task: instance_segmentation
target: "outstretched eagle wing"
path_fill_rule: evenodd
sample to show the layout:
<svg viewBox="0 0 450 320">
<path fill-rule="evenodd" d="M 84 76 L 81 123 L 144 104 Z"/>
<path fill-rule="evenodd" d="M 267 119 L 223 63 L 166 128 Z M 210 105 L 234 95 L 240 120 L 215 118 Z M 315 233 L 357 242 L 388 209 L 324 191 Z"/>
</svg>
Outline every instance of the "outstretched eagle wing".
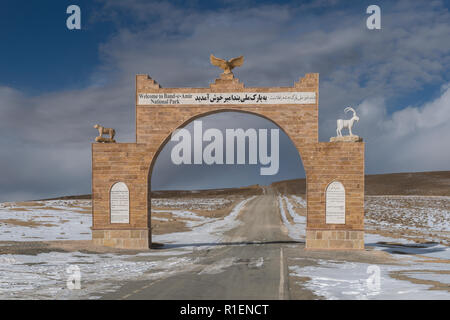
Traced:
<svg viewBox="0 0 450 320">
<path fill-rule="evenodd" d="M 233 58 L 228 61 L 231 67 L 231 68 L 238 67 L 242 66 L 242 65 L 244 61 L 244 56 L 239 56 L 241 57 Z"/>
<path fill-rule="evenodd" d="M 227 66 L 227 64 L 225 60 L 218 58 L 211 54 L 210 57 L 210 61 L 212 65 L 219 67 L 223 69 L 225 69 Z"/>
</svg>

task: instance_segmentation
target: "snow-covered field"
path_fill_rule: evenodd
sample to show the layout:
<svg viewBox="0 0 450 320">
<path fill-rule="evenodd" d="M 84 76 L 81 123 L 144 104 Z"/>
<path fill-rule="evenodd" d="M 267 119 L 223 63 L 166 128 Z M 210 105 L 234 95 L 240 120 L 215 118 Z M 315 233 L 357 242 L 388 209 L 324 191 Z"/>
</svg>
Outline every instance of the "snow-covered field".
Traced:
<svg viewBox="0 0 450 320">
<path fill-rule="evenodd" d="M 253 197 L 234 202 L 227 198 L 165 199 L 156 199 L 151 203 L 154 207 L 152 220 L 169 221 L 164 215 L 183 222 L 188 231 L 158 234 L 153 237 L 154 242 L 164 243 L 166 249 L 136 254 L 70 252 L 50 252 L 34 254 L 0 254 L 0 299 L 16 298 L 49 299 L 96 298 L 103 293 L 115 290 L 124 280 L 159 279 L 196 268 L 198 262 L 190 255 L 193 251 L 212 248 L 224 240 L 224 233 L 240 224 L 238 215 Z M 365 243 L 369 248 L 389 253 L 398 263 L 388 263 L 372 266 L 366 263 L 320 259 L 311 259 L 314 264 L 302 268 L 293 257 L 289 262 L 290 277 L 302 277 L 301 284 L 319 296 L 330 299 L 450 299 L 450 251 L 448 245 L 450 227 L 450 197 L 394 196 L 367 196 L 366 201 L 366 230 Z M 0 241 L 87 240 L 91 239 L 91 216 L 89 200 L 53 200 L 21 203 L 0 203 Z M 278 195 L 277 199 L 281 220 L 292 240 L 304 241 L 306 226 L 306 200 L 299 196 Z M 69 290 L 66 285 L 69 274 L 66 268 L 76 265 L 80 270 L 83 290 Z M 221 210 L 228 205 L 230 213 L 221 219 L 202 214 L 197 211 Z M 375 268 L 380 268 L 379 287 L 366 283 Z M 232 258 L 219 269 L 210 272 L 218 272 L 235 263 Z"/>
<path fill-rule="evenodd" d="M 114 291 L 122 280 L 148 280 L 166 278 L 178 272 L 185 272 L 195 267 L 197 261 L 188 255 L 194 250 L 208 249 L 208 244 L 213 245 L 220 241 L 224 233 L 240 223 L 237 217 L 251 197 L 237 203 L 225 218 L 206 218 L 188 210 L 170 210 L 171 214 L 182 220 L 190 227 L 190 231 L 153 236 L 153 241 L 165 243 L 170 250 L 146 252 L 130 255 L 108 253 L 104 254 L 73 252 L 52 252 L 33 255 L 5 254 L 0 255 L 0 299 L 60 299 L 97 298 L 96 294 Z M 90 239 L 91 214 L 85 209 L 91 205 L 89 200 L 59 200 L 57 201 L 42 201 L 30 203 L 0 204 L 0 233 L 2 241 L 60 240 L 62 235 L 67 239 Z M 66 284 L 71 266 L 75 266 L 80 270 L 82 290 L 69 290 Z M 15 219 L 14 224 L 9 224 L 10 219 Z M 176 202 L 173 207 L 178 207 L 180 202 Z M 170 201 L 163 204 L 170 206 Z M 198 244 L 202 245 L 199 249 Z"/>
<path fill-rule="evenodd" d="M 323 260 L 316 260 L 317 265 L 302 268 L 295 266 L 289 267 L 291 275 L 311 278 L 303 285 L 318 295 L 330 300 L 339 299 L 363 300 L 368 299 L 402 299 L 411 300 L 415 299 L 446 300 L 450 299 L 449 285 L 450 275 L 448 262 L 438 263 L 429 263 L 418 260 L 410 264 L 398 265 L 372 265 L 364 263 Z M 399 280 L 398 275 L 406 276 L 405 280 Z M 416 283 L 421 279 L 425 279 L 429 282 Z"/>
<path fill-rule="evenodd" d="M 180 232 L 158 235 L 153 236 L 153 241 L 164 243 L 168 246 L 189 246 L 190 243 L 194 246 L 198 246 L 198 244 L 213 244 L 221 242 L 224 232 L 228 231 L 235 227 L 240 223 L 237 219 L 237 216 L 243 208 L 245 204 L 255 198 L 255 195 L 238 203 L 227 216 L 222 219 L 204 217 L 189 211 L 171 210 L 172 215 L 175 215 L 180 218 L 187 218 L 186 225 L 192 230 L 185 232 Z M 160 210 L 154 210 L 154 212 L 158 212 Z"/>
<path fill-rule="evenodd" d="M 92 220 L 91 211 L 91 200 L 48 200 L 41 201 L 0 203 L 0 241 L 35 241 L 58 240 L 90 240 Z M 169 212 L 186 223 L 188 227 L 197 226 L 196 221 L 202 223 L 215 220 L 205 218 L 189 210 L 213 211 L 225 208 L 231 205 L 233 201 L 226 198 L 196 198 L 194 199 L 152 199 L 152 207 L 159 208 L 157 207 L 171 208 L 171 210 L 151 210 L 155 213 L 162 212 Z M 168 219 L 158 217 L 156 213 L 151 219 L 164 221 Z M 181 210 L 173 210 L 179 208 Z"/>
<path fill-rule="evenodd" d="M 231 199 L 218 197 L 216 198 L 196 198 L 188 199 L 160 198 L 152 199 L 152 207 L 161 207 L 178 208 L 192 210 L 204 210 L 209 211 L 221 209 L 228 206 L 232 203 Z"/>
<path fill-rule="evenodd" d="M 365 263 L 325 260 L 313 260 L 317 265 L 301 267 L 295 265 L 295 258 L 289 269 L 290 276 L 311 278 L 301 284 L 313 291 L 316 295 L 329 299 L 446 299 L 450 299 L 450 249 L 448 245 L 450 237 L 450 197 L 416 196 L 367 196 L 365 204 L 365 228 L 373 233 L 365 232 L 365 242 L 367 247 L 387 252 L 397 259 L 402 264 L 390 264 L 370 265 Z M 292 238 L 297 239 L 293 230 L 289 230 L 289 234 Z M 281 203 L 283 197 L 279 197 L 281 214 L 284 215 Z M 379 286 L 375 280 L 379 273 Z"/>
<path fill-rule="evenodd" d="M 406 239 L 397 239 L 385 237 L 378 235 L 366 234 L 366 246 L 373 246 L 373 250 L 380 250 L 390 253 L 397 263 L 393 264 L 386 263 L 374 265 L 365 263 L 327 260 L 314 260 L 318 265 L 303 267 L 296 266 L 294 261 L 292 261 L 293 266 L 289 267 L 290 275 L 300 277 L 306 277 L 311 278 L 302 284 L 319 296 L 329 299 L 402 299 L 411 300 L 415 299 L 446 300 L 450 299 L 450 250 L 448 246 L 435 243 L 418 244 Z M 378 285 L 376 280 L 378 276 Z"/>
<path fill-rule="evenodd" d="M 178 272 L 187 271 L 194 266 L 194 260 L 189 257 L 178 257 L 177 255 L 187 253 L 174 250 L 162 259 L 153 259 L 158 254 L 152 253 L 141 253 L 134 255 L 98 254 L 75 252 L 52 252 L 33 255 L 3 255 L 0 259 L 0 299 L 96 299 L 96 295 L 113 291 L 119 287 L 119 281 L 126 280 L 159 279 L 170 276 Z M 73 272 L 69 268 L 78 268 L 80 275 L 81 290 L 69 290 L 67 284 L 69 277 Z"/>
<path fill-rule="evenodd" d="M 396 238 L 412 239 L 422 239 L 426 241 L 436 241 L 448 245 L 450 244 L 450 197 L 440 196 L 366 196 L 365 209 L 366 213 L 365 218 L 365 224 L 366 230 Z"/>
<path fill-rule="evenodd" d="M 91 207 L 91 200 L 50 200 L 48 201 L 42 201 L 7 203 L 0 203 L 0 241 L 32 241 L 55 240 L 87 240 L 91 239 L 91 232 L 90 228 L 92 224 Z"/>
</svg>

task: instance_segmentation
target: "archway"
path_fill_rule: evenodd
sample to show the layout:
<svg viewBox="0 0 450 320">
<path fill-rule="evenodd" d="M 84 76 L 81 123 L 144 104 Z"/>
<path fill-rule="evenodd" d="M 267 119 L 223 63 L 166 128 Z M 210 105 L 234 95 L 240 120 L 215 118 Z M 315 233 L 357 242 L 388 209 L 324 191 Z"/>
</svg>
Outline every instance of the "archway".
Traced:
<svg viewBox="0 0 450 320">
<path fill-rule="evenodd" d="M 207 88 L 163 88 L 147 75 L 136 75 L 136 141 L 132 143 L 92 143 L 92 210 L 93 216 L 92 237 L 95 244 L 122 248 L 149 249 L 152 239 L 149 215 L 149 172 L 154 163 L 154 159 L 161 151 L 173 131 L 201 116 L 229 110 L 255 114 L 275 122 L 289 136 L 298 152 L 302 155 L 302 160 L 306 175 L 307 217 L 306 249 L 364 249 L 364 143 L 360 141 L 352 142 L 318 142 L 318 112 L 319 74 L 307 74 L 291 87 L 246 87 L 231 73 L 223 73 Z M 129 202 L 123 205 L 129 209 L 129 221 L 111 223 L 111 185 L 121 181 L 129 188 Z M 345 211 L 336 213 L 346 219 L 326 219 L 327 215 L 334 215 L 327 206 L 326 188 L 331 181 L 338 181 L 343 184 L 345 195 Z"/>
<path fill-rule="evenodd" d="M 167 137 L 158 149 L 150 166 L 148 180 L 148 221 L 151 221 L 152 237 L 156 242 L 162 242 L 199 243 L 207 239 L 215 239 L 207 234 L 196 240 L 183 224 L 183 217 L 179 209 L 189 210 L 185 212 L 189 223 L 193 225 L 192 218 L 201 220 L 203 216 L 223 219 L 225 213 L 230 214 L 246 199 L 250 198 L 256 201 L 275 202 L 270 207 L 273 214 L 284 231 L 289 239 L 296 241 L 304 241 L 306 232 L 306 197 L 305 174 L 300 154 L 285 130 L 272 120 L 253 112 L 237 110 L 222 109 L 196 115 L 174 130 L 184 128 L 190 132 L 192 140 L 194 140 L 195 123 L 201 122 L 202 134 L 207 134 L 208 130 L 219 130 L 222 134 L 224 150 L 220 152 L 222 160 L 221 164 L 213 163 L 193 164 L 172 164 L 171 153 L 180 142 L 170 140 L 172 133 Z M 276 130 L 278 134 L 277 145 L 278 160 L 276 165 L 278 169 L 276 174 L 268 175 L 261 175 L 261 163 L 250 164 L 250 136 L 245 137 L 245 164 L 236 164 L 238 156 L 236 151 L 238 142 L 234 136 L 234 165 L 226 163 L 226 131 L 239 128 L 246 132 L 250 130 L 261 133 L 267 137 L 267 154 L 274 153 L 270 132 Z M 202 149 L 213 143 L 215 138 L 202 142 Z M 256 146 L 255 151 L 259 154 L 259 141 L 252 141 Z M 217 219 L 208 219 L 210 225 L 217 225 Z M 172 236 L 162 234 L 175 231 L 182 232 Z M 192 142 L 190 154 L 195 152 Z M 194 216 L 200 213 L 200 217 Z"/>
</svg>

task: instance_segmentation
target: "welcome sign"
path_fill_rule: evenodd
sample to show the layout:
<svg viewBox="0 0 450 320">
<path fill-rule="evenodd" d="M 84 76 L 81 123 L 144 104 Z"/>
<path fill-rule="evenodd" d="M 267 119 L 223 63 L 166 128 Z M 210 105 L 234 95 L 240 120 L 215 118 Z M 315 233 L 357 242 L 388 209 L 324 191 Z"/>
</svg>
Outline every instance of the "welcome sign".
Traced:
<svg viewBox="0 0 450 320">
<path fill-rule="evenodd" d="M 142 93 L 138 94 L 138 105 L 200 105 L 223 104 L 280 104 L 316 104 L 316 92 L 231 92 L 226 93 Z"/>
</svg>

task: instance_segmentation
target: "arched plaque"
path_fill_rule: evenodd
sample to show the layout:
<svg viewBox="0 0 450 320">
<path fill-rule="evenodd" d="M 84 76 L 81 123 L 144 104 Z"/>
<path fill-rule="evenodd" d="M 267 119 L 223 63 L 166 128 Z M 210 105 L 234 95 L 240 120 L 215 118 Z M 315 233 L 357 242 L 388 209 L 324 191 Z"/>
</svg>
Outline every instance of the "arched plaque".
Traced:
<svg viewBox="0 0 450 320">
<path fill-rule="evenodd" d="M 110 207 L 111 223 L 129 223 L 129 192 L 128 188 L 126 184 L 122 182 L 116 182 L 112 187 L 110 193 Z"/>
<path fill-rule="evenodd" d="M 326 224 L 345 224 L 345 189 L 342 183 L 338 181 L 334 181 L 327 186 L 326 193 Z"/>
</svg>

